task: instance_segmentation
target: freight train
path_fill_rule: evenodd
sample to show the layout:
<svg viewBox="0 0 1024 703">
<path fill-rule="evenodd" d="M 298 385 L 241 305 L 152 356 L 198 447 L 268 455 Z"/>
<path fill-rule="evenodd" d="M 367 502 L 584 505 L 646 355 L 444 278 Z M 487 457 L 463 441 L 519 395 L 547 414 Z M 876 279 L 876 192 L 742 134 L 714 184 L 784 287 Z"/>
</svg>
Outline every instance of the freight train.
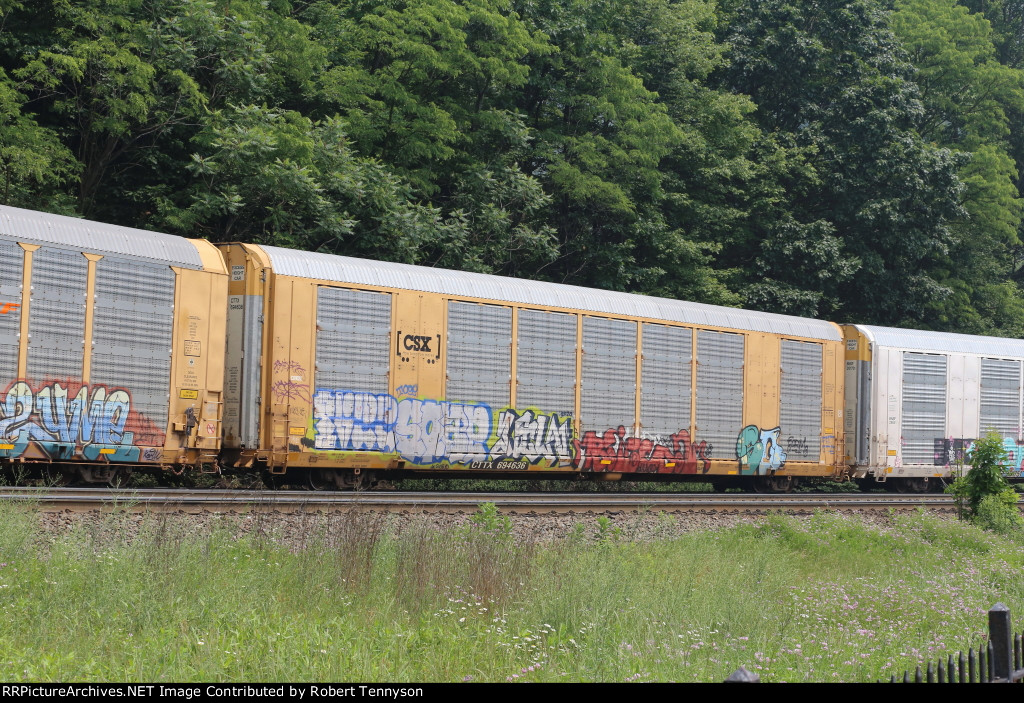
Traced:
<svg viewBox="0 0 1024 703">
<path fill-rule="evenodd" d="M 1004 438 L 1012 475 L 1021 477 L 1024 341 L 831 322 L 579 287 L 239 243 L 221 244 L 0 206 L 0 466 L 22 472 L 46 469 L 89 483 L 115 482 L 134 469 L 158 473 L 256 471 L 320 489 L 364 488 L 389 477 L 431 476 L 728 482 L 782 492 L 804 477 L 860 480 L 920 492 L 966 463 L 973 439 L 994 430 Z"/>
</svg>

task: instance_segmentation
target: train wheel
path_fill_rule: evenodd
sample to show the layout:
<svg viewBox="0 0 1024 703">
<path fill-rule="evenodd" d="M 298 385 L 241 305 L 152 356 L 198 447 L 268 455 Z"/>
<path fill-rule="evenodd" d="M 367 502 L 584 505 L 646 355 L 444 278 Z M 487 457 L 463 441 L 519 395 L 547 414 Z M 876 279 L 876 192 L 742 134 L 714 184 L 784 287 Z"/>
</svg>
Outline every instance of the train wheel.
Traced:
<svg viewBox="0 0 1024 703">
<path fill-rule="evenodd" d="M 909 492 L 914 493 L 927 493 L 930 488 L 930 479 L 926 477 L 921 478 L 907 479 Z"/>
<path fill-rule="evenodd" d="M 899 493 L 914 493 L 919 494 L 928 492 L 930 488 L 930 479 L 926 477 L 914 478 L 891 479 L 886 483 L 892 483 L 895 491 Z"/>
<path fill-rule="evenodd" d="M 118 487 L 125 485 L 131 474 L 131 469 L 103 466 L 99 467 L 87 466 L 82 466 L 78 468 L 79 479 L 88 484 L 105 484 L 112 487 Z"/>
<path fill-rule="evenodd" d="M 376 482 L 374 472 L 365 470 L 362 470 L 355 478 L 355 482 L 353 488 L 357 491 L 361 491 L 370 489 L 374 487 Z"/>
<path fill-rule="evenodd" d="M 330 490 L 337 487 L 337 472 L 332 469 L 320 469 L 314 468 L 309 470 L 308 475 L 308 482 L 311 489 L 317 491 Z"/>
<path fill-rule="evenodd" d="M 756 492 L 761 493 L 791 493 L 796 483 L 793 476 L 773 476 L 759 476 L 753 477 L 753 487 Z"/>
<path fill-rule="evenodd" d="M 268 490 L 279 490 L 284 484 L 283 476 L 280 474 L 275 474 L 268 470 L 263 470 L 260 474 L 260 478 L 264 486 Z"/>
</svg>

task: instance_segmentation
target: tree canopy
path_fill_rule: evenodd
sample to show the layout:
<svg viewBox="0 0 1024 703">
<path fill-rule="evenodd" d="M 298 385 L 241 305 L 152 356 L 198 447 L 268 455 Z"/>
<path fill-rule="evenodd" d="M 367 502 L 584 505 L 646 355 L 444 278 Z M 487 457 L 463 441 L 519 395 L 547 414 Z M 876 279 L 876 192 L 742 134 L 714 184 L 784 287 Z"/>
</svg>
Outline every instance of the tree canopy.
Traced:
<svg viewBox="0 0 1024 703">
<path fill-rule="evenodd" d="M 1018 336 L 1024 334 L 1024 205 L 1021 166 L 1024 155 L 1024 1 L 1015 0 L 135 0 L 0 0 L 0 202 L 209 239 L 259 242 L 326 252 L 511 275 L 846 321 Z"/>
</svg>

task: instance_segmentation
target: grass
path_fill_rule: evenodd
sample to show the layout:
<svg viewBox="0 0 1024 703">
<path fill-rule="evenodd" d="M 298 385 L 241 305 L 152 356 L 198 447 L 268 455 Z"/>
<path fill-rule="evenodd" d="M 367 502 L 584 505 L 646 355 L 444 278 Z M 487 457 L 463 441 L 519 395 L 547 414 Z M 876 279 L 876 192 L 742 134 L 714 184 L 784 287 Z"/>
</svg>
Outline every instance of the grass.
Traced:
<svg viewBox="0 0 1024 703">
<path fill-rule="evenodd" d="M 570 531 L 564 539 L 542 543 L 514 534 L 513 525 L 487 507 L 464 527 L 442 531 L 420 522 L 400 529 L 385 515 L 366 513 L 309 517 L 300 544 L 280 545 L 269 522 L 250 536 L 239 538 L 230 518 L 199 535 L 184 523 L 153 517 L 135 532 L 126 513 L 113 513 L 102 524 L 79 527 L 62 536 L 40 533 L 36 513 L 10 504 L 0 514 L 0 601 L 6 626 L 0 633 L 0 679 L 7 681 L 396 681 L 719 681 L 742 664 L 768 681 L 873 681 L 982 640 L 988 607 L 1001 600 L 1024 617 L 1023 543 L 923 513 L 872 526 L 853 518 L 821 513 L 807 520 L 772 515 L 759 524 L 637 542 L 625 540 L 612 519 Z"/>
</svg>

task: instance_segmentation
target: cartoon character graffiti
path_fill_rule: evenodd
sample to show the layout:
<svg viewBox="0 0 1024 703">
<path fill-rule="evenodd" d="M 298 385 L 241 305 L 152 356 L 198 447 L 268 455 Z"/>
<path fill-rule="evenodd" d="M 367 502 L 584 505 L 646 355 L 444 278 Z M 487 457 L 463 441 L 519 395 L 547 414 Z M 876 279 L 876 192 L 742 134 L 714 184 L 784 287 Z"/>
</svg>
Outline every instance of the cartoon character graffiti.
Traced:
<svg viewBox="0 0 1024 703">
<path fill-rule="evenodd" d="M 761 430 L 755 425 L 748 425 L 741 430 L 738 436 L 736 453 L 740 463 L 740 474 L 745 475 L 765 475 L 772 471 L 782 468 L 785 463 L 787 455 L 779 441 L 781 428 L 777 427 L 767 430 Z"/>
</svg>

